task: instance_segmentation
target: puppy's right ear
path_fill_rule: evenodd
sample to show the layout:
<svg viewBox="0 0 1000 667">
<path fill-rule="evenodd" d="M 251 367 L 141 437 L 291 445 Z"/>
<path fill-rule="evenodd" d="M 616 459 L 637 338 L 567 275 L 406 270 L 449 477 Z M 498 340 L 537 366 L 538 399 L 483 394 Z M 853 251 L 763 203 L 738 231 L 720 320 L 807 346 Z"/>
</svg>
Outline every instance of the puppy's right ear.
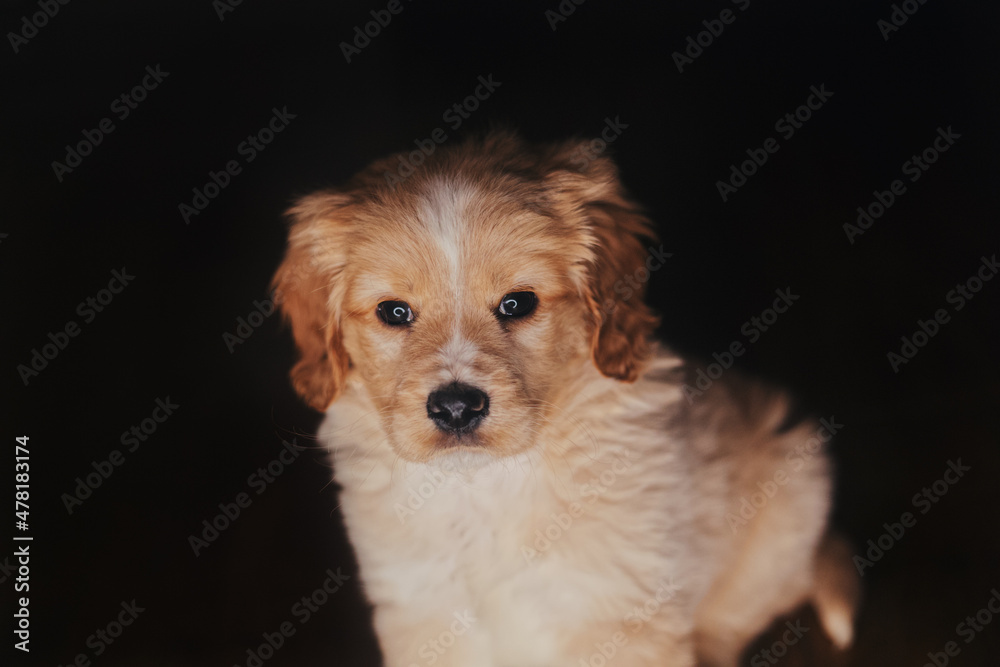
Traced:
<svg viewBox="0 0 1000 667">
<path fill-rule="evenodd" d="M 275 299 L 291 326 L 300 357 L 290 374 L 295 391 L 311 406 L 318 411 L 325 411 L 339 394 L 350 363 L 342 343 L 339 323 L 342 286 L 341 276 L 346 260 L 347 237 L 349 229 L 345 214 L 351 198 L 337 192 L 319 192 L 301 199 L 287 213 L 290 221 L 289 242 L 285 257 L 272 281 Z"/>
</svg>

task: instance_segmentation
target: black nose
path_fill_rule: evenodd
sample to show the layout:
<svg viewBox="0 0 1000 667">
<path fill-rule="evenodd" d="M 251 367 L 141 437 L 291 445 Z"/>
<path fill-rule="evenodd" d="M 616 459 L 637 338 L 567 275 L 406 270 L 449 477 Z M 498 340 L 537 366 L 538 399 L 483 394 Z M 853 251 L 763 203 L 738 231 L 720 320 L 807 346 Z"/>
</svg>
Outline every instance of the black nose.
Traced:
<svg viewBox="0 0 1000 667">
<path fill-rule="evenodd" d="M 452 383 L 434 391 L 428 396 L 427 407 L 428 415 L 442 431 L 456 433 L 466 433 L 475 430 L 488 413 L 489 405 L 489 398 L 484 392 L 474 387 L 458 383 Z"/>
</svg>

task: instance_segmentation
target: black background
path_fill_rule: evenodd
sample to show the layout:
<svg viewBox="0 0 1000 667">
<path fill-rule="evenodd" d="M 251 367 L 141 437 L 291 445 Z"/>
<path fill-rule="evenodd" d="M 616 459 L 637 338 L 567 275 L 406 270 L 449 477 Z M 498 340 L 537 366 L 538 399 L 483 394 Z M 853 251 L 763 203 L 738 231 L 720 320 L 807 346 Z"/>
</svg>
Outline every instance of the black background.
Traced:
<svg viewBox="0 0 1000 667">
<path fill-rule="evenodd" d="M 876 23 L 893 12 L 890 2 L 750 2 L 745 11 L 726 1 L 643 5 L 589 0 L 553 28 L 545 14 L 559 3 L 408 3 L 348 64 L 340 48 L 385 2 L 244 2 L 220 18 L 212 3 L 76 2 L 65 5 L 15 53 L 6 38 L 0 52 L 4 75 L 0 268 L 11 306 L 1 315 L 6 394 L 3 436 L 12 455 L 17 435 L 31 436 L 31 654 L 14 651 L 8 628 L 3 653 L 18 665 L 62 665 L 84 652 L 97 665 L 237 665 L 285 620 L 297 630 L 267 665 L 377 665 L 377 649 L 339 516 L 328 461 L 312 437 L 320 418 L 297 400 L 286 378 L 295 356 L 290 337 L 274 314 L 231 352 L 223 340 L 262 301 L 285 246 L 282 213 L 296 196 L 343 181 L 374 158 L 413 146 L 441 126 L 451 142 L 498 122 L 513 125 L 533 141 L 598 136 L 609 117 L 628 125 L 609 147 L 632 194 L 650 210 L 671 260 L 650 279 L 650 299 L 664 317 L 660 335 L 682 352 L 708 358 L 744 337 L 741 326 L 772 303 L 775 289 L 789 288 L 801 298 L 738 359 L 738 366 L 791 387 L 809 408 L 844 425 L 832 449 L 839 469 L 836 523 L 863 551 L 906 511 L 918 522 L 864 574 L 866 594 L 854 650 L 835 655 L 808 611 L 795 612 L 812 631 L 781 660 L 784 665 L 920 665 L 951 640 L 962 649 L 951 665 L 987 665 L 1000 656 L 1000 622 L 988 625 L 967 645 L 955 626 L 984 606 L 999 583 L 996 486 L 1000 280 L 990 281 L 958 312 L 945 296 L 997 251 L 997 9 L 987 3 L 929 0 L 885 41 Z M 187 540 L 239 493 L 249 491 L 253 503 L 196 558 Z M 781 148 L 724 203 L 715 184 L 770 136 Z M 842 228 L 896 178 L 908 189 L 853 245 Z M 941 307 L 951 320 L 896 374 L 886 357 Z M 328 567 L 353 576 L 304 626 L 290 612 L 294 603 L 323 584 Z M 233 158 L 244 169 L 186 225 L 177 209 Z M 737 17 L 682 73 L 671 58 L 726 7 Z M 107 116 L 116 128 L 60 182 L 51 167 Z M 125 462 L 70 514 L 62 499 L 116 448 Z M 26 386 L 17 370 L 71 320 L 82 329 Z M 98 657 L 86 641 L 133 598 L 145 611 Z M 488 74 L 502 85 L 456 131 L 441 118 Z M 901 173 L 903 163 L 932 144 L 940 126 L 961 136 L 915 183 Z M 236 147 L 284 107 L 296 117 L 250 164 Z M 787 141 L 773 127 L 822 84 L 834 95 Z M 180 407 L 133 453 L 118 439 L 168 397 Z M 258 496 L 247 482 L 293 438 L 306 450 Z M 972 469 L 923 515 L 911 500 L 959 459 Z M 109 107 L 157 65 L 170 74 L 122 121 Z M 76 306 L 99 293 L 122 266 L 136 278 L 89 324 Z M 13 626 L 12 542 L 1 548 L 4 627 Z M 34 2 L 5 2 L 0 30 L 21 31 L 22 17 L 40 11 Z M 13 456 L 3 462 L 3 492 L 13 494 Z M 776 641 L 780 633 L 762 639 L 746 657 Z"/>
</svg>

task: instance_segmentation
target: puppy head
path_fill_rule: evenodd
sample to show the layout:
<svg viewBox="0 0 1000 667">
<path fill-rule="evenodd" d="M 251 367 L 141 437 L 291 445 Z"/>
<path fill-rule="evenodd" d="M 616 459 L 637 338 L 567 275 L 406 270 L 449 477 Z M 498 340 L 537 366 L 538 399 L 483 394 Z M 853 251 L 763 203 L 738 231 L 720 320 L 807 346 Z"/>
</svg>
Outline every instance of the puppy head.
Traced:
<svg viewBox="0 0 1000 667">
<path fill-rule="evenodd" d="M 622 286 L 647 260 L 642 238 L 651 236 L 646 219 L 624 198 L 614 165 L 605 157 L 583 162 L 576 142 L 552 147 L 529 147 L 507 133 L 453 147 L 441 147 L 416 172 L 399 182 L 399 156 L 376 162 L 339 191 L 320 192 L 304 198 L 288 212 L 292 223 L 286 257 L 273 281 L 302 357 L 291 372 L 295 389 L 314 408 L 325 411 L 349 381 L 375 405 L 391 446 L 406 460 L 425 461 L 444 451 L 470 447 L 503 458 L 531 448 L 550 411 L 559 409 L 560 389 L 589 362 L 610 378 L 634 381 L 649 350 L 648 337 L 657 322 L 643 302 L 641 285 Z"/>
</svg>

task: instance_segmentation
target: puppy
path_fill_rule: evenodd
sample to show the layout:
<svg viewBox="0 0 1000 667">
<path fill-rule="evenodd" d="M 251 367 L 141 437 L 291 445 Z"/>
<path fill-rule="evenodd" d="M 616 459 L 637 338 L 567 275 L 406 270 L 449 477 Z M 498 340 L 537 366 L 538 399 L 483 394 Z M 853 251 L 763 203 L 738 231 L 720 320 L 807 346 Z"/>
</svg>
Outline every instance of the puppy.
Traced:
<svg viewBox="0 0 1000 667">
<path fill-rule="evenodd" d="M 294 388 L 311 407 L 327 413 L 318 438 L 332 451 L 343 511 L 387 667 L 573 667 L 611 663 L 619 667 L 736 666 L 744 648 L 778 616 L 811 599 L 829 636 L 841 648 L 851 642 L 856 585 L 841 545 L 825 534 L 831 491 L 829 462 L 815 447 L 824 436 L 813 423 L 790 423 L 785 395 L 726 374 L 701 396 L 684 395 L 690 372 L 680 359 L 650 339 L 658 320 L 624 280 L 652 267 L 650 223 L 625 194 L 609 158 L 581 160 L 583 142 L 531 147 L 509 133 L 497 133 L 439 150 L 405 179 L 397 171 L 399 155 L 373 163 L 342 188 L 308 195 L 292 207 L 288 250 L 274 281 L 301 356 L 291 372 Z M 769 495 L 760 493 L 780 470 L 785 478 Z M 740 506 L 753 497 L 753 515 Z"/>
</svg>

